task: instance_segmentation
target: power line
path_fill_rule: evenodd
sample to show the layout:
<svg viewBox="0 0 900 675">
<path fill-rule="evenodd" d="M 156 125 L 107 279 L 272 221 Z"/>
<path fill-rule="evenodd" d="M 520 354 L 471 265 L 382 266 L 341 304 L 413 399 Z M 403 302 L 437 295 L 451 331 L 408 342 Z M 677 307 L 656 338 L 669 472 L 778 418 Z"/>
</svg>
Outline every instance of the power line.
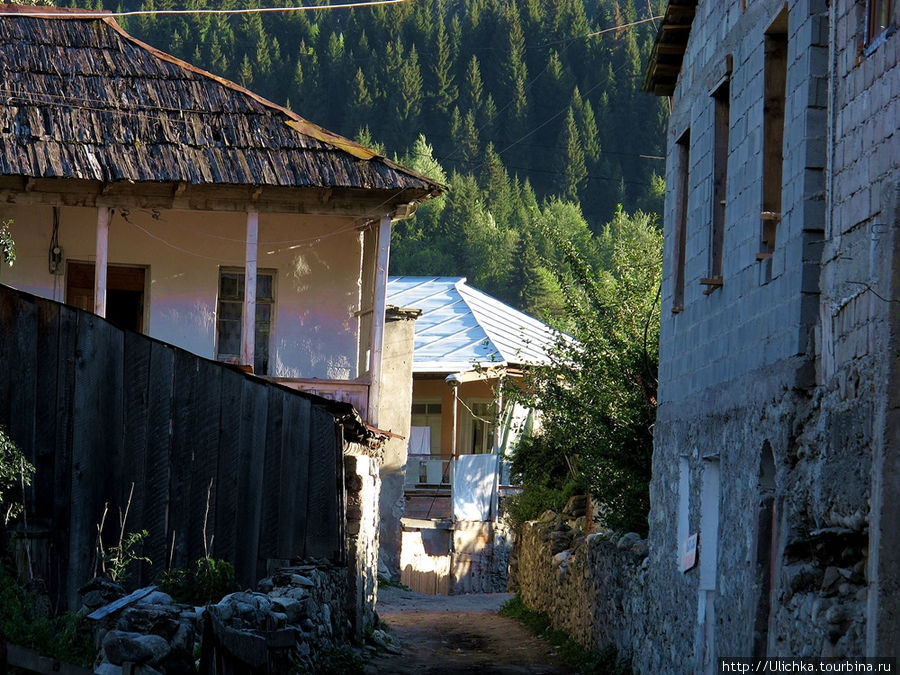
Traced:
<svg viewBox="0 0 900 675">
<path fill-rule="evenodd" d="M 175 10 L 139 10 L 116 12 L 97 11 L 85 12 L 51 12 L 47 11 L 9 12 L 0 12 L 0 17 L 64 18 L 85 18 L 94 19 L 106 17 L 150 16 L 195 14 L 218 15 L 231 15 L 284 12 L 298 12 L 362 8 L 373 6 L 400 4 L 408 0 L 371 0 L 367 2 L 355 2 L 333 5 L 320 5 L 289 7 L 255 8 L 233 9 L 193 9 Z"/>
<path fill-rule="evenodd" d="M 648 18 L 625 24 L 600 30 L 595 32 L 590 33 L 584 36 L 586 38 L 620 30 L 626 28 L 650 22 L 654 22 L 658 19 L 664 18 L 660 15 L 658 16 L 652 16 Z"/>
</svg>

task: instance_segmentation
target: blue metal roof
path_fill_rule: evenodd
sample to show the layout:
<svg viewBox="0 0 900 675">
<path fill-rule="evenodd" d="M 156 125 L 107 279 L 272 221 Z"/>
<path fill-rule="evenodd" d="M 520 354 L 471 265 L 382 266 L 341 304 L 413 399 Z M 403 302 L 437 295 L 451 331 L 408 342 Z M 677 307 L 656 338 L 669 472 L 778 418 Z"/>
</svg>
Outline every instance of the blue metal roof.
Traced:
<svg viewBox="0 0 900 675">
<path fill-rule="evenodd" d="M 400 276 L 389 278 L 387 302 L 392 305 L 423 310 L 415 325 L 413 373 L 452 373 L 469 371 L 477 367 L 512 366 L 547 363 L 557 334 L 547 325 L 466 284 L 466 277 L 422 277 Z"/>
</svg>

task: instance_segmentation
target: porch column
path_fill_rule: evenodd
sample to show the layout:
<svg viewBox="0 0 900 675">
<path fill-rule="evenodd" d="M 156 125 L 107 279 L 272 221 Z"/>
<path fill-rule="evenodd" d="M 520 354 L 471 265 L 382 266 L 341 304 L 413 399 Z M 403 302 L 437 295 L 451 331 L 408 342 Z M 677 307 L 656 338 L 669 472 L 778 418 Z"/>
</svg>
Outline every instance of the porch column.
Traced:
<svg viewBox="0 0 900 675">
<path fill-rule="evenodd" d="M 258 211 L 250 210 L 247 214 L 247 223 L 243 317 L 243 324 L 241 336 L 241 364 L 253 366 L 255 353 L 255 329 L 258 239 Z"/>
<path fill-rule="evenodd" d="M 368 402 L 368 423 L 377 426 L 382 372 L 382 361 L 389 260 L 389 253 L 391 230 L 391 220 L 389 216 L 383 216 L 380 222 L 377 240 L 377 260 L 375 274 L 375 293 L 373 311 L 370 360 L 370 386 Z"/>
<path fill-rule="evenodd" d="M 108 242 L 109 234 L 109 226 L 111 214 L 109 207 L 99 207 L 97 217 L 96 246 L 95 281 L 94 294 L 94 313 L 101 317 L 106 318 L 107 292 Z"/>
</svg>

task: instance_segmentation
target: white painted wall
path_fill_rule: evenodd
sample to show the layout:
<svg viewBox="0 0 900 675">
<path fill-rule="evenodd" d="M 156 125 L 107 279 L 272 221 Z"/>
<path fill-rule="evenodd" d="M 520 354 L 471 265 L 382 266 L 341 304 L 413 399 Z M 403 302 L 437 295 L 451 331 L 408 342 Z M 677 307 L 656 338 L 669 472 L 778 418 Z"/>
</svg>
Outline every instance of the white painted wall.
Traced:
<svg viewBox="0 0 900 675">
<path fill-rule="evenodd" d="M 362 250 L 359 221 L 346 217 L 317 217 L 261 213 L 259 217 L 259 269 L 276 269 L 276 316 L 273 328 L 270 375 L 286 377 L 313 377 L 349 379 L 357 376 L 357 346 Z M 150 268 L 145 320 L 148 334 L 211 359 L 215 353 L 215 318 L 219 266 L 244 267 L 246 220 L 245 213 L 170 211 L 129 210 L 126 220 L 118 209 L 110 222 L 109 263 L 140 265 Z M 64 301 L 65 278 L 48 272 L 48 250 L 52 228 L 52 208 L 43 206 L 0 207 L 0 220 L 13 219 L 12 233 L 19 253 L 15 266 L 0 271 L 0 282 L 43 297 Z M 97 210 L 92 208 L 61 207 L 59 241 L 66 259 L 94 262 Z"/>
</svg>

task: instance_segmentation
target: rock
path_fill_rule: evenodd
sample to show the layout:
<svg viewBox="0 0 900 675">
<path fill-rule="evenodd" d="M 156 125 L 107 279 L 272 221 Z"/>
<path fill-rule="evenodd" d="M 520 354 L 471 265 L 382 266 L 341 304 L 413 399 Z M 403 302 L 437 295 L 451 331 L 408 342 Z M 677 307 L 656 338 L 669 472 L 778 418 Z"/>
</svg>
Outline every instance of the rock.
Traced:
<svg viewBox="0 0 900 675">
<path fill-rule="evenodd" d="M 377 629 L 372 632 L 368 639 L 376 646 L 383 650 L 396 655 L 402 654 L 402 651 L 393 637 L 381 630 Z"/>
<path fill-rule="evenodd" d="M 825 615 L 825 620 L 830 624 L 838 624 L 844 621 L 846 617 L 846 613 L 843 607 L 839 605 L 833 605 L 826 610 Z"/>
<path fill-rule="evenodd" d="M 299 574 L 292 574 L 290 578 L 290 583 L 297 586 L 310 587 L 315 585 L 313 581 L 307 577 Z"/>
<path fill-rule="evenodd" d="M 305 614 L 306 604 L 290 597 L 275 597 L 272 602 L 272 607 L 278 611 L 284 613 L 289 623 L 297 623 Z"/>
<path fill-rule="evenodd" d="M 543 523 L 548 523 L 556 520 L 557 515 L 554 511 L 550 510 L 545 510 L 541 515 L 537 521 Z"/>
<path fill-rule="evenodd" d="M 617 543 L 617 548 L 620 550 L 627 550 L 633 548 L 641 539 L 640 535 L 634 532 L 629 532 L 620 538 Z"/>
<path fill-rule="evenodd" d="M 648 540 L 642 539 L 637 542 L 631 547 L 631 551 L 637 555 L 642 557 L 646 557 L 649 552 L 649 545 Z"/>
<path fill-rule="evenodd" d="M 563 551 L 553 556 L 553 562 L 554 566 L 558 566 L 566 562 L 568 562 L 572 555 L 571 551 Z"/>
<path fill-rule="evenodd" d="M 167 656 L 171 650 L 169 643 L 162 637 L 155 635 L 147 635 L 122 631 L 109 631 L 104 638 L 102 646 L 104 655 L 109 662 L 118 665 L 127 662 L 155 664 Z"/>
<path fill-rule="evenodd" d="M 260 592 L 267 593 L 271 592 L 275 586 L 273 582 L 272 578 L 266 578 L 258 581 L 257 587 Z"/>
<path fill-rule="evenodd" d="M 164 592 L 156 590 L 152 592 L 138 601 L 137 605 L 150 605 L 154 604 L 167 605 L 171 605 L 175 603 L 171 596 Z"/>
<path fill-rule="evenodd" d="M 838 567 L 830 566 L 826 568 L 822 581 L 821 588 L 824 590 L 831 588 L 841 577 Z"/>
<path fill-rule="evenodd" d="M 94 675 L 122 675 L 123 670 L 121 666 L 112 664 L 108 662 L 103 662 L 94 667 Z"/>
<path fill-rule="evenodd" d="M 102 594 L 99 590 L 92 590 L 83 595 L 82 601 L 84 606 L 92 610 L 102 606 L 106 604 Z"/>
</svg>

